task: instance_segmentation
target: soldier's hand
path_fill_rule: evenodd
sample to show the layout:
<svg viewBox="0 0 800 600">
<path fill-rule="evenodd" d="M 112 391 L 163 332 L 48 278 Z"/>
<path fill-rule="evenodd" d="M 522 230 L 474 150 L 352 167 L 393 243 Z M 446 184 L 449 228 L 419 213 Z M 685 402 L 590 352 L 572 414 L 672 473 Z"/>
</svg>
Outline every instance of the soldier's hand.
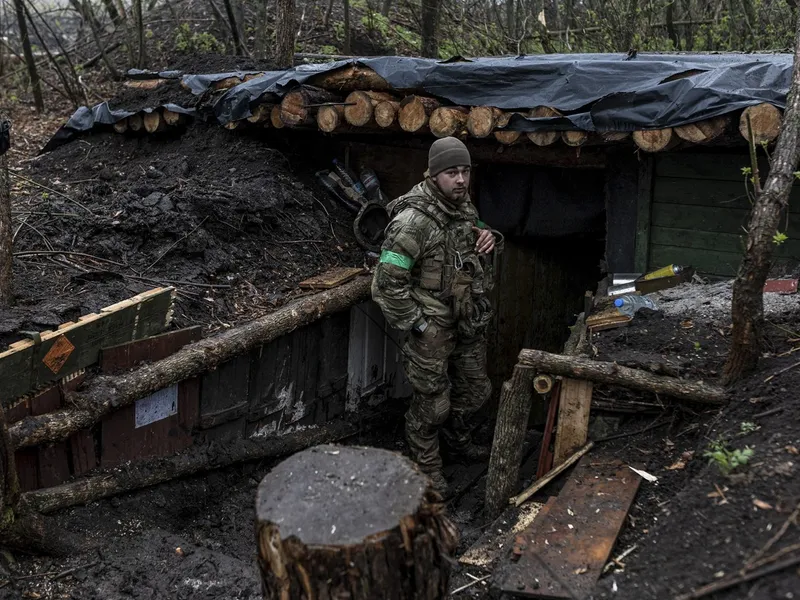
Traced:
<svg viewBox="0 0 800 600">
<path fill-rule="evenodd" d="M 479 254 L 488 253 L 494 250 L 496 241 L 492 232 L 488 229 L 481 229 L 474 226 L 471 229 L 478 234 L 475 249 Z"/>
</svg>

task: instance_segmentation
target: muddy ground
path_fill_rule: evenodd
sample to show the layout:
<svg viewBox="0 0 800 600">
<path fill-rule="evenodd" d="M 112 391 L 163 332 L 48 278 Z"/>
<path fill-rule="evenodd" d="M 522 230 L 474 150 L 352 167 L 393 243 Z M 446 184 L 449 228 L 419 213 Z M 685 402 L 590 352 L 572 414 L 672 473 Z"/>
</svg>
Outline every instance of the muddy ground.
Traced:
<svg viewBox="0 0 800 600">
<path fill-rule="evenodd" d="M 595 411 L 591 436 L 598 441 L 594 454 L 640 463 L 659 481 L 643 484 L 612 554 L 616 556 L 635 545 L 621 569 L 614 569 L 599 582 L 595 598 L 664 599 L 735 572 L 779 531 L 800 501 L 800 479 L 797 475 L 800 407 L 795 390 L 800 387 L 800 368 L 779 372 L 797 362 L 800 297 L 767 296 L 768 348 L 759 371 L 737 386 L 729 406 L 721 410 L 698 405 L 676 404 L 642 394 L 626 398 L 659 406 L 640 414 Z M 0 598 L 149 599 L 260 599 L 254 556 L 254 498 L 258 482 L 274 463 L 265 461 L 236 466 L 64 511 L 55 516 L 60 525 L 89 536 L 98 547 L 81 555 L 56 560 L 18 556 L 0 578 L 11 576 Z M 731 333 L 724 309 L 728 283 L 715 286 L 688 286 L 661 295 L 662 314 L 638 316 L 629 327 L 600 333 L 593 340 L 600 359 L 643 364 L 656 358 L 667 368 L 677 368 L 683 376 L 712 380 L 723 364 Z M 448 475 L 458 492 L 447 507 L 462 534 L 459 556 L 491 528 L 505 525 L 485 522 L 482 512 L 486 464 L 448 467 Z M 797 566 L 712 596 L 716 598 L 794 598 L 800 589 Z M 751 462 L 726 476 L 702 454 L 715 440 L 725 440 L 729 449 L 753 448 Z M 395 420 L 385 428 L 345 442 L 379 446 L 404 452 L 401 421 Z M 539 433 L 530 429 L 525 448 L 526 461 L 519 485 L 529 484 L 535 471 Z M 452 581 L 453 590 L 492 570 L 456 564 Z M 496 598 L 492 578 L 455 595 L 464 598 Z M 798 525 L 791 525 L 766 555 L 798 543 Z M 531 500 L 540 504 L 561 488 L 563 477 Z M 611 397 L 619 391 L 599 388 L 595 398 Z M 477 433 L 485 441 L 492 432 L 488 422 Z M 498 547 L 497 561 L 505 560 L 506 551 Z M 497 534 L 496 544 L 505 544 L 505 536 Z M 514 511 L 504 516 L 513 522 Z"/>
<path fill-rule="evenodd" d="M 339 265 L 362 266 L 365 252 L 354 240 L 351 217 L 314 181 L 313 168 L 304 157 L 270 147 L 269 140 L 196 124 L 179 137 L 146 136 L 132 137 L 107 132 L 84 136 L 30 162 L 16 172 L 13 202 L 16 259 L 14 263 L 16 307 L 0 315 L 0 344 L 16 340 L 14 331 L 47 329 L 159 285 L 174 285 L 177 289 L 176 326 L 202 324 L 207 332 L 236 324 L 277 307 L 296 294 L 299 281 Z"/>
</svg>

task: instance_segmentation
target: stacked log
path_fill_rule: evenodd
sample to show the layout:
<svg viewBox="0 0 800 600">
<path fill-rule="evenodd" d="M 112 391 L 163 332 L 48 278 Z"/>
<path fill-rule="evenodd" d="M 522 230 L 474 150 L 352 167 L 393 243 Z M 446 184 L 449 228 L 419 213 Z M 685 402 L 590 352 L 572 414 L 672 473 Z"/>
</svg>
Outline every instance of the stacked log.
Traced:
<svg viewBox="0 0 800 600">
<path fill-rule="evenodd" d="M 633 134 L 634 143 L 642 150 L 650 153 L 663 151 L 672 146 L 675 142 L 675 136 L 672 128 L 662 128 L 664 129 L 643 130 L 635 131 Z"/>
<path fill-rule="evenodd" d="M 113 128 L 115 132 L 120 134 L 125 133 L 128 129 L 128 118 L 123 118 L 113 124 Z"/>
<path fill-rule="evenodd" d="M 517 143 L 520 139 L 523 132 L 507 130 L 509 131 L 500 130 L 494 132 L 495 139 L 500 143 L 504 145 L 511 145 Z M 522 114 L 521 113 L 507 112 L 497 119 L 496 126 L 498 129 L 507 126 L 513 114 Z"/>
<path fill-rule="evenodd" d="M 280 118 L 283 124 L 290 127 L 305 126 L 314 124 L 317 111 L 317 105 L 341 101 L 338 96 L 324 89 L 311 86 L 303 86 L 286 94 L 280 104 Z"/>
<path fill-rule="evenodd" d="M 701 144 L 710 142 L 724 134 L 730 123 L 730 119 L 727 115 L 715 118 L 701 121 L 673 128 L 679 139 L 697 144 Z"/>
<path fill-rule="evenodd" d="M 463 107 L 440 107 L 434 110 L 430 118 L 429 125 L 431 132 L 435 137 L 439 138 L 451 136 L 460 136 L 466 127 L 469 115 L 469 111 Z"/>
<path fill-rule="evenodd" d="M 375 107 L 382 102 L 391 102 L 395 100 L 393 96 L 387 93 L 379 91 L 353 91 L 347 97 L 345 101 L 344 114 L 345 120 L 350 124 L 357 127 L 363 127 L 372 125 L 376 125 L 375 116 Z"/>
<path fill-rule="evenodd" d="M 154 110 L 151 112 L 143 114 L 143 125 L 146 132 L 151 134 L 162 131 L 166 128 L 166 124 L 162 117 L 160 110 Z"/>
<path fill-rule="evenodd" d="M 526 133 L 529 139 L 538 146 L 548 146 L 556 142 L 560 135 L 559 131 L 538 131 Z M 557 110 L 547 106 L 539 106 L 534 108 L 530 111 L 528 116 L 532 118 L 559 117 L 563 115 Z"/>
<path fill-rule="evenodd" d="M 128 129 L 133 132 L 137 133 L 143 129 L 143 118 L 141 113 L 137 113 L 128 117 Z"/>
<path fill-rule="evenodd" d="M 584 145 L 588 139 L 588 134 L 586 131 L 578 130 L 572 131 L 565 131 L 561 133 L 561 138 L 564 143 L 569 146 L 578 147 Z"/>
<path fill-rule="evenodd" d="M 782 123 L 782 115 L 780 110 L 771 104 L 765 103 L 748 107 L 741 114 L 739 125 L 739 130 L 742 136 L 748 141 L 750 141 L 750 136 L 748 128 L 748 118 L 753 135 L 753 142 L 757 145 L 774 141 L 777 137 Z"/>
<path fill-rule="evenodd" d="M 399 105 L 398 118 L 399 123 L 402 129 L 409 133 L 416 133 L 421 132 L 428 125 L 430 117 L 434 110 L 439 107 L 439 102 L 433 98 L 422 96 L 412 95 L 405 98 Z"/>
<path fill-rule="evenodd" d="M 281 116 L 282 112 L 282 108 L 281 104 L 276 104 L 278 105 L 273 106 L 270 112 L 270 123 L 273 128 L 279 129 L 284 127 L 284 123 Z"/>
<path fill-rule="evenodd" d="M 396 101 L 384 101 L 376 104 L 374 111 L 377 125 L 382 128 L 389 128 L 397 123 L 397 117 L 399 110 L 399 106 L 400 102 Z"/>
<path fill-rule="evenodd" d="M 269 126 L 270 122 L 271 113 L 275 105 L 271 103 L 263 103 L 256 106 L 252 109 L 252 113 L 250 117 L 247 117 L 247 121 L 254 124 L 264 124 L 265 126 Z"/>
<path fill-rule="evenodd" d="M 319 108 L 316 119 L 319 129 L 324 132 L 329 133 L 333 132 L 341 128 L 345 123 L 345 106 L 337 104 L 336 105 L 324 106 Z"/>
<path fill-rule="evenodd" d="M 498 120 L 504 113 L 498 108 L 486 106 L 476 106 L 471 108 L 467 122 L 467 129 L 472 136 L 478 138 L 484 138 L 491 135 L 496 126 Z"/>
</svg>

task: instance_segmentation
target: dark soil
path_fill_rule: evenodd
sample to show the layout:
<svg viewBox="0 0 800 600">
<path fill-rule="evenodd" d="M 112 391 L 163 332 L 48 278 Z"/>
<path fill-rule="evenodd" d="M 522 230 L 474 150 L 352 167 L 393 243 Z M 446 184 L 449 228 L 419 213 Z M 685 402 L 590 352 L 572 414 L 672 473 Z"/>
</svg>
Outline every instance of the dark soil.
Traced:
<svg viewBox="0 0 800 600">
<path fill-rule="evenodd" d="M 179 137 L 148 136 L 135 138 L 104 132 L 83 137 L 29 163 L 19 174 L 13 203 L 17 258 L 14 262 L 16 306 L 0 315 L 0 344 L 16 340 L 15 331 L 47 329 L 160 285 L 175 285 L 178 290 L 175 326 L 202 324 L 209 330 L 232 325 L 273 309 L 293 297 L 301 280 L 339 265 L 361 266 L 365 255 L 352 237 L 352 216 L 330 199 L 315 181 L 308 159 L 273 149 L 267 139 L 196 125 Z"/>
<path fill-rule="evenodd" d="M 122 109 L 133 112 L 139 112 L 145 109 L 152 109 L 169 103 L 176 104 L 184 108 L 200 108 L 201 98 L 180 85 L 180 80 L 171 80 L 154 90 L 145 90 L 125 87 L 114 99 L 109 101 L 109 107 L 113 110 Z"/>
</svg>

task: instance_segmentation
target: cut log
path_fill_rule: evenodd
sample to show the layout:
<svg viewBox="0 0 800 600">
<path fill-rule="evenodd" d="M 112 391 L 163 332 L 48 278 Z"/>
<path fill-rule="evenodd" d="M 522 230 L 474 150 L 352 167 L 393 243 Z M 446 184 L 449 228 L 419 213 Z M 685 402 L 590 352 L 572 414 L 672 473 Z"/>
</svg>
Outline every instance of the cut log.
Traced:
<svg viewBox="0 0 800 600">
<path fill-rule="evenodd" d="M 172 127 L 182 125 L 185 121 L 185 115 L 181 113 L 175 112 L 168 109 L 163 109 L 162 115 L 163 119 L 167 125 Z"/>
<path fill-rule="evenodd" d="M 336 92 L 347 93 L 358 90 L 372 90 L 383 91 L 391 89 L 386 80 L 369 67 L 353 64 L 312 77 L 309 81 L 310 85 Z"/>
<path fill-rule="evenodd" d="M 439 107 L 433 111 L 430 118 L 429 125 L 432 134 L 439 138 L 457 135 L 464 130 L 469 114 L 467 109 L 462 107 Z"/>
<path fill-rule="evenodd" d="M 532 142 L 538 146 L 548 146 L 556 142 L 560 136 L 560 132 L 556 131 L 539 131 L 535 132 L 528 132 L 527 135 Z M 558 117 L 563 115 L 557 110 L 547 106 L 537 106 L 531 110 L 528 116 L 534 118 Z"/>
<path fill-rule="evenodd" d="M 484 106 L 471 107 L 467 123 L 467 129 L 472 136 L 478 138 L 484 138 L 490 136 L 495 127 L 497 120 L 504 113 L 499 109 L 494 107 Z"/>
<path fill-rule="evenodd" d="M 673 128 L 680 139 L 693 143 L 700 144 L 709 142 L 721 136 L 726 130 L 731 122 L 729 116 L 722 116 L 705 120 Z"/>
<path fill-rule="evenodd" d="M 374 113 L 376 123 L 383 128 L 391 128 L 397 121 L 397 117 L 399 110 L 399 102 L 395 101 L 385 101 L 379 103 L 375 106 Z"/>
<path fill-rule="evenodd" d="M 142 113 L 137 113 L 128 117 L 128 127 L 131 131 L 136 132 L 140 132 L 144 128 L 143 121 Z"/>
<path fill-rule="evenodd" d="M 341 105 L 333 105 L 329 106 L 320 107 L 317 113 L 317 123 L 320 130 L 330 133 L 334 131 L 345 123 L 345 107 Z"/>
<path fill-rule="evenodd" d="M 128 405 L 161 389 L 214 369 L 223 363 L 329 314 L 345 310 L 370 297 L 370 277 L 361 277 L 340 287 L 294 301 L 269 314 L 244 325 L 228 330 L 221 334 L 187 346 L 169 357 L 137 368 L 123 375 L 98 377 L 89 383 L 85 392 L 68 394 L 68 402 L 77 408 L 64 409 L 38 416 L 26 417 L 9 428 L 13 444 L 17 448 L 65 440 L 78 431 L 92 426 L 103 416 L 116 408 Z"/>
<path fill-rule="evenodd" d="M 294 127 L 314 124 L 316 108 L 308 105 L 314 105 L 340 101 L 341 98 L 330 92 L 322 89 L 309 86 L 303 86 L 286 94 L 281 102 L 281 119 L 286 126 Z"/>
<path fill-rule="evenodd" d="M 270 123 L 272 127 L 277 129 L 284 128 L 285 124 L 282 119 L 282 112 L 281 105 L 277 103 L 272 109 L 270 113 Z"/>
<path fill-rule="evenodd" d="M 125 133 L 128 129 L 128 118 L 123 118 L 113 124 L 113 128 L 115 132 L 120 134 Z"/>
<path fill-rule="evenodd" d="M 144 90 L 148 91 L 156 89 L 167 83 L 168 79 L 149 79 L 147 80 L 136 80 L 126 81 L 124 85 L 127 87 L 140 90 Z"/>
<path fill-rule="evenodd" d="M 532 383 L 535 373 L 532 369 L 518 365 L 514 369 L 511 380 L 504 382 L 502 387 L 486 483 L 486 499 L 485 508 L 488 519 L 492 519 L 499 515 L 508 504 L 508 500 L 516 488 L 522 454 L 523 442 L 527 427 L 533 394 Z"/>
<path fill-rule="evenodd" d="M 606 132 L 601 132 L 600 137 L 606 142 L 616 142 L 624 140 L 631 136 L 631 132 L 626 132 L 624 131 L 620 132 L 608 131 Z"/>
<path fill-rule="evenodd" d="M 257 105 L 253 108 L 251 116 L 247 117 L 247 121 L 251 123 L 269 123 L 272 111 L 275 105 L 270 103 L 265 103 Z"/>
<path fill-rule="evenodd" d="M 518 131 L 495 131 L 494 134 L 495 139 L 500 143 L 504 145 L 511 145 L 517 143 L 522 136 L 522 132 Z M 497 120 L 495 126 L 498 127 L 505 127 L 509 122 L 513 114 L 522 114 L 520 113 L 507 112 L 509 113 L 503 113 Z"/>
<path fill-rule="evenodd" d="M 716 405 L 723 404 L 726 400 L 725 392 L 722 388 L 700 381 L 689 381 L 666 376 L 655 375 L 647 372 L 620 366 L 615 363 L 554 354 L 537 350 L 525 349 L 519 353 L 519 364 L 533 368 L 538 373 L 557 375 L 613 385 L 618 385 L 641 391 L 657 393 L 679 399 Z"/>
<path fill-rule="evenodd" d="M 249 80 L 262 75 L 261 72 L 257 74 L 252 74 L 248 75 L 243 78 L 235 77 L 229 77 L 218 81 L 212 84 L 212 88 L 215 90 L 224 90 L 229 89 Z"/>
<path fill-rule="evenodd" d="M 750 141 L 747 123 L 747 118 L 749 115 L 752 127 L 754 141 L 755 145 L 772 142 L 777 138 L 782 122 L 782 114 L 780 110 L 774 106 L 768 103 L 763 103 L 758 105 L 748 107 L 742 113 L 739 123 L 739 130 L 741 134 L 746 140 Z"/>
<path fill-rule="evenodd" d="M 567 146 L 578 147 L 584 145 L 588 139 L 588 134 L 586 131 L 577 130 L 573 131 L 567 131 L 561 132 L 561 139 Z"/>
<path fill-rule="evenodd" d="M 422 131 L 428 124 L 430 116 L 435 109 L 439 107 L 439 102 L 433 98 L 421 96 L 408 96 L 399 104 L 398 120 L 402 129 L 407 132 L 414 133 Z"/>
<path fill-rule="evenodd" d="M 41 513 L 49 513 L 68 507 L 87 504 L 103 498 L 162 483 L 173 479 L 228 466 L 240 462 L 285 456 L 317 444 L 342 440 L 361 431 L 359 424 L 342 421 L 332 421 L 323 425 L 274 437 L 255 438 L 193 447 L 169 457 L 160 457 L 127 464 L 124 469 L 113 469 L 57 486 L 24 493 L 22 498 L 33 509 Z"/>
<path fill-rule="evenodd" d="M 445 515 L 441 497 L 430 489 L 428 480 L 411 461 L 396 453 L 380 449 L 329 445 L 315 447 L 290 457 L 272 470 L 259 484 L 256 503 L 256 530 L 258 561 L 264 598 L 286 600 L 325 598 L 436 600 L 447 597 L 451 559 L 458 542 L 458 531 Z"/>
<path fill-rule="evenodd" d="M 665 129 L 641 130 L 633 132 L 633 139 L 636 145 L 644 151 L 650 153 L 663 151 L 669 148 L 674 143 L 675 139 L 672 128 L 663 128 Z"/>
<path fill-rule="evenodd" d="M 162 131 L 166 128 L 166 124 L 161 115 L 160 111 L 154 109 L 152 112 L 143 114 L 143 121 L 144 129 L 150 134 Z"/>
<path fill-rule="evenodd" d="M 374 118 L 374 112 L 375 106 L 381 102 L 393 101 L 394 97 L 384 92 L 374 91 L 354 91 L 349 94 L 345 101 L 347 105 L 344 109 L 344 113 L 347 123 L 359 127 L 363 127 L 375 123 Z"/>
</svg>

